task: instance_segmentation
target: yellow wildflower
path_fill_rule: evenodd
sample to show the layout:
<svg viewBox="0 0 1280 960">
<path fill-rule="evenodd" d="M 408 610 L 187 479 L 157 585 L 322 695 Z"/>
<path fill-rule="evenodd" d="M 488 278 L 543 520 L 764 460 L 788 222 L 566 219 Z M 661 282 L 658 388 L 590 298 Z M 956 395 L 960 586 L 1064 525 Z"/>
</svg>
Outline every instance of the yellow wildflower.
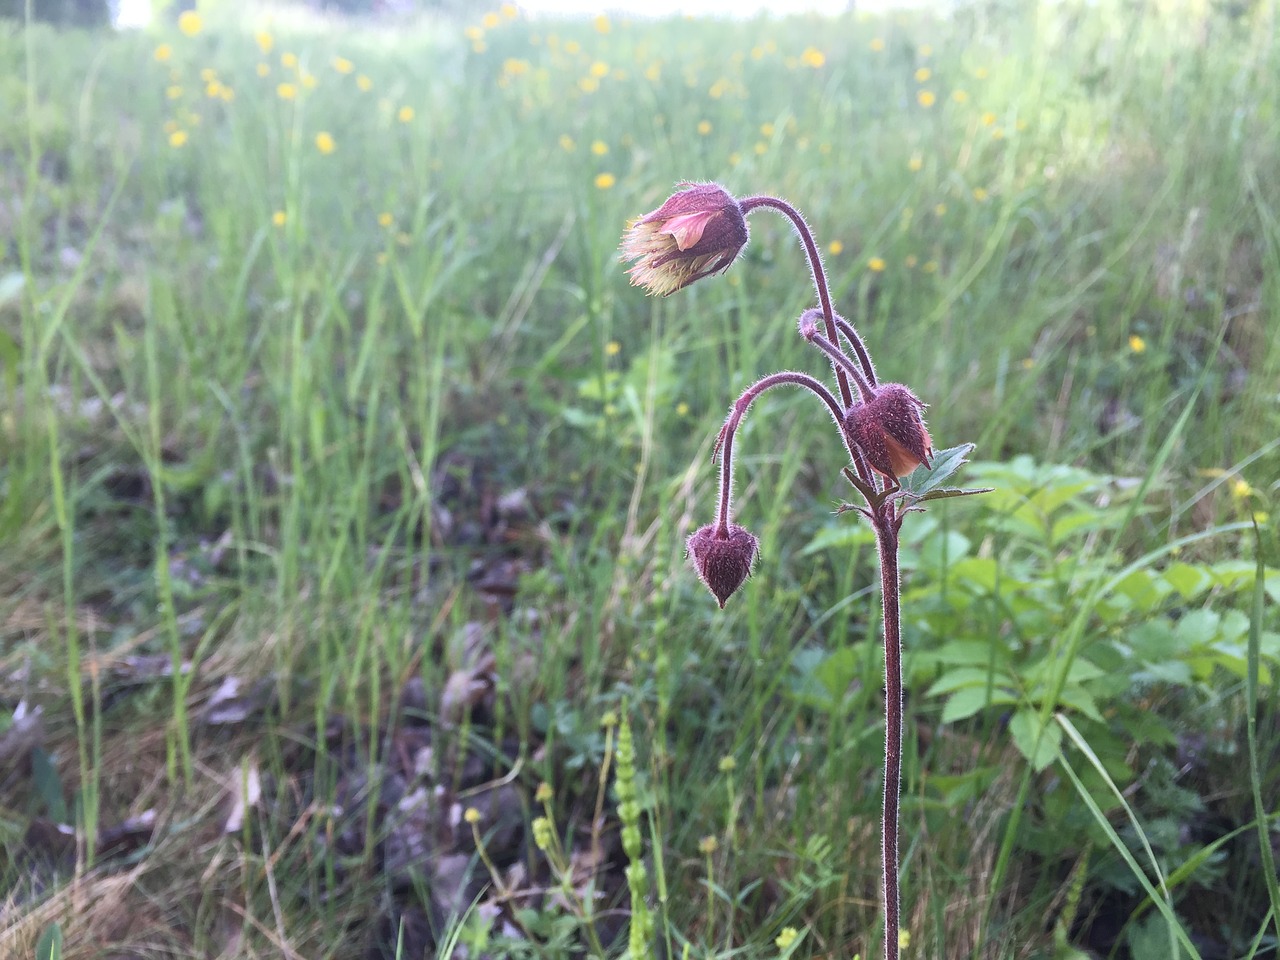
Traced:
<svg viewBox="0 0 1280 960">
<path fill-rule="evenodd" d="M 166 95 L 168 99 L 173 100 L 180 99 L 183 93 L 183 88 L 178 85 L 170 85 L 166 90 Z"/>
<path fill-rule="evenodd" d="M 609 148 L 607 144 L 601 140 L 597 139 L 591 144 L 591 152 L 597 156 L 604 156 L 609 152 Z"/>
<path fill-rule="evenodd" d="M 608 64 L 602 61 L 594 61 L 589 70 L 590 75 L 596 78 L 602 78 L 608 75 L 610 69 Z"/>
<path fill-rule="evenodd" d="M 801 54 L 800 61 L 805 65 L 815 69 L 820 68 L 825 64 L 826 58 L 823 52 L 813 47 L 808 47 Z"/>
<path fill-rule="evenodd" d="M 767 122 L 761 125 L 760 130 L 761 135 L 765 137 L 772 137 L 774 134 L 776 129 L 774 123 Z"/>
<path fill-rule="evenodd" d="M 270 53 L 274 44 L 274 40 L 271 34 L 265 31 L 258 31 L 255 35 L 255 40 L 260 50 L 264 55 Z"/>
<path fill-rule="evenodd" d="M 293 52 L 286 52 L 281 55 L 281 64 L 286 68 L 292 69 L 297 67 L 298 63 L 298 57 Z"/>
<path fill-rule="evenodd" d="M 178 129 L 169 134 L 168 142 L 171 147 L 175 148 L 179 148 L 185 145 L 188 140 L 188 135 L 185 131 Z"/>
<path fill-rule="evenodd" d="M 881 38 L 877 37 L 872 39 L 869 44 L 870 49 L 874 52 L 882 52 L 885 48 L 885 41 Z"/>
<path fill-rule="evenodd" d="M 611 22 L 607 16 L 602 14 L 595 17 L 593 23 L 595 30 L 599 33 L 606 34 L 611 31 Z"/>
<path fill-rule="evenodd" d="M 594 77 L 589 76 L 579 79 L 578 86 L 583 92 L 588 94 L 596 92 L 599 88 L 599 81 Z"/>
<path fill-rule="evenodd" d="M 359 90 L 363 92 L 367 92 L 371 90 L 373 85 L 371 79 L 367 76 L 362 74 L 357 77 L 356 84 Z"/>
<path fill-rule="evenodd" d="M 886 266 L 886 262 L 883 258 L 876 256 L 869 259 L 867 265 L 872 272 L 882 272 Z"/>
<path fill-rule="evenodd" d="M 482 18 L 481 23 L 482 27 L 488 30 L 493 29 L 500 25 L 501 20 L 500 16 L 494 12 L 486 12 Z"/>
<path fill-rule="evenodd" d="M 277 210 L 273 212 L 271 219 L 274 226 L 279 227 L 283 227 L 287 221 L 287 216 L 284 210 Z"/>
<path fill-rule="evenodd" d="M 605 190 L 612 188 L 616 184 L 616 179 L 614 175 L 606 172 L 596 176 L 594 183 L 598 189 Z"/>
<path fill-rule="evenodd" d="M 988 111 L 981 114 L 981 123 L 986 126 L 990 126 L 994 124 L 997 118 L 995 112 Z"/>
<path fill-rule="evenodd" d="M 617 340 L 612 340 L 605 344 L 605 353 L 609 356 L 615 356 L 619 354 L 621 350 L 621 345 Z"/>
<path fill-rule="evenodd" d="M 385 211 L 380 213 L 377 218 L 377 221 L 380 226 L 384 228 L 390 228 L 394 223 L 394 216 L 389 212 Z"/>
<path fill-rule="evenodd" d="M 482 817 L 478 809 L 474 807 L 468 807 L 464 814 L 464 820 L 469 824 L 475 825 L 475 824 L 479 823 Z"/>
<path fill-rule="evenodd" d="M 354 65 L 351 60 L 339 56 L 332 59 L 332 67 L 337 73 L 345 75 L 352 73 L 354 69 Z"/>
<path fill-rule="evenodd" d="M 779 950 L 785 951 L 795 943 L 799 935 L 797 929 L 789 926 L 783 928 L 775 939 L 775 944 Z"/>
<path fill-rule="evenodd" d="M 412 106 L 406 105 L 398 109 L 397 117 L 400 122 L 407 124 L 413 121 L 415 117 L 415 111 Z"/>
<path fill-rule="evenodd" d="M 277 85 L 277 95 L 282 99 L 288 101 L 294 100 L 297 95 L 297 87 L 292 83 L 284 82 Z"/>
<path fill-rule="evenodd" d="M 980 203 L 984 202 L 990 197 L 988 192 L 985 188 L 979 187 L 973 190 L 973 198 Z"/>
<path fill-rule="evenodd" d="M 309 89 L 314 89 L 317 84 L 317 80 L 315 76 L 309 72 L 303 70 L 300 75 L 300 80 L 304 88 Z"/>
<path fill-rule="evenodd" d="M 921 90 L 917 95 L 917 100 L 920 105 L 925 108 L 931 107 L 936 101 L 936 96 L 931 90 Z"/>
<path fill-rule="evenodd" d="M 317 148 L 321 153 L 326 155 L 330 154 L 335 150 L 336 146 L 333 136 L 328 131 L 322 131 L 316 135 L 315 142 Z"/>
<path fill-rule="evenodd" d="M 562 134 L 559 139 L 559 144 L 565 152 L 572 152 L 575 148 L 576 144 L 572 137 L 567 134 Z"/>
<path fill-rule="evenodd" d="M 1141 354 L 1146 350 L 1147 346 L 1144 338 L 1136 334 L 1130 336 L 1128 341 L 1131 351 L 1136 354 Z"/>
<path fill-rule="evenodd" d="M 931 56 L 933 52 L 933 49 L 931 45 L 926 44 L 919 47 L 919 56 L 923 58 L 927 58 Z"/>
<path fill-rule="evenodd" d="M 257 63 L 256 71 L 258 76 L 265 78 L 270 74 L 271 70 L 270 66 L 264 62 Z"/>
<path fill-rule="evenodd" d="M 923 159 L 921 153 L 914 153 L 909 160 L 908 165 L 908 169 L 913 172 L 917 172 L 921 170 L 923 166 Z"/>
<path fill-rule="evenodd" d="M 712 131 L 713 127 L 710 121 L 703 119 L 698 124 L 696 129 L 699 134 L 704 136 L 709 134 Z"/>
<path fill-rule="evenodd" d="M 200 33 L 203 28 L 203 22 L 201 16 L 196 12 L 192 10 L 186 10 L 178 17 L 178 28 L 185 36 L 192 37 Z"/>
<path fill-rule="evenodd" d="M 511 3 L 503 3 L 499 9 L 499 15 L 505 19 L 512 20 L 517 19 L 519 11 L 517 7 Z"/>
<path fill-rule="evenodd" d="M 914 77 L 917 82 L 923 83 L 930 79 L 932 72 L 930 68 L 926 67 L 921 67 L 915 71 Z"/>
<path fill-rule="evenodd" d="M 833 256 L 838 255 L 844 250 L 843 243 L 839 240 L 832 240 L 828 246 L 828 254 Z"/>
<path fill-rule="evenodd" d="M 172 56 L 172 47 L 166 43 L 161 43 L 155 48 L 153 56 L 156 61 L 161 62 L 166 62 L 170 60 Z"/>
<path fill-rule="evenodd" d="M 962 89 L 956 89 L 951 95 L 954 102 L 961 104 L 966 103 L 969 99 L 969 95 L 967 91 Z"/>
</svg>

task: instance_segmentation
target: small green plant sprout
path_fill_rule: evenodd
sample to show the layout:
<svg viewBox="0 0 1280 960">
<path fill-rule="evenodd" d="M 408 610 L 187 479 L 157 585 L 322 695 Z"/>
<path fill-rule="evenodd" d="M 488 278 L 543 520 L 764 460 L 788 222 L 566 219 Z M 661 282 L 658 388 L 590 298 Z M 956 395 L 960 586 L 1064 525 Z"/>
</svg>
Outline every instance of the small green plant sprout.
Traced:
<svg viewBox="0 0 1280 960">
<path fill-rule="evenodd" d="M 985 492 L 943 486 L 965 461 L 972 443 L 935 452 L 923 418 L 925 405 L 906 385 L 880 382 L 865 344 L 853 324 L 835 311 L 819 253 L 810 227 L 796 208 L 781 199 L 763 195 L 737 199 L 718 184 L 686 183 L 657 209 L 631 222 L 621 241 L 621 260 L 629 261 L 631 282 L 663 297 L 730 266 L 749 242 L 746 218 L 757 209 L 768 209 L 789 219 L 805 250 L 819 304 L 800 313 L 799 334 L 825 356 L 834 372 L 835 391 L 808 373 L 787 370 L 769 374 L 748 387 L 732 407 L 716 441 L 713 454 L 721 460 L 716 520 L 696 530 L 687 540 L 688 555 L 698 575 L 722 607 L 747 578 L 760 549 L 757 537 L 731 519 L 732 470 L 735 434 L 754 400 L 775 386 L 793 386 L 809 391 L 826 407 L 851 463 L 842 471 L 864 502 L 842 505 L 863 515 L 875 530 L 881 578 L 885 643 L 886 730 L 882 838 L 882 890 L 884 909 L 884 958 L 896 960 L 900 952 L 898 828 L 902 749 L 902 681 L 900 641 L 899 534 L 905 515 L 930 500 Z"/>
</svg>

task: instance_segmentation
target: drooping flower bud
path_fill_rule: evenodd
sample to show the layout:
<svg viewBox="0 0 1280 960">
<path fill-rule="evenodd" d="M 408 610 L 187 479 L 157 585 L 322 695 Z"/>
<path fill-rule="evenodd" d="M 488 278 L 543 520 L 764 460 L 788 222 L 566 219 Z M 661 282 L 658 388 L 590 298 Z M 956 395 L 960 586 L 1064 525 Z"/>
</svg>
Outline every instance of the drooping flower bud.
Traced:
<svg viewBox="0 0 1280 960">
<path fill-rule="evenodd" d="M 730 523 L 727 527 L 727 535 L 722 535 L 717 524 L 707 524 L 696 531 L 687 539 L 687 552 L 700 578 L 716 598 L 722 610 L 728 599 L 747 578 L 758 550 L 759 540 L 743 527 Z"/>
<path fill-rule="evenodd" d="M 642 286 L 652 293 L 665 296 L 713 273 L 727 269 L 747 243 L 748 233 L 744 215 L 736 199 L 716 183 L 689 184 L 666 200 L 658 209 L 630 223 L 622 239 L 620 260 L 636 262 L 628 271 L 633 285 Z"/>
<path fill-rule="evenodd" d="M 929 465 L 932 455 L 932 442 L 921 415 L 925 405 L 905 385 L 890 383 L 877 386 L 871 399 L 854 405 L 845 413 L 844 428 L 853 444 L 861 450 L 870 466 L 884 476 L 892 480 L 910 473 L 922 464 Z"/>
</svg>

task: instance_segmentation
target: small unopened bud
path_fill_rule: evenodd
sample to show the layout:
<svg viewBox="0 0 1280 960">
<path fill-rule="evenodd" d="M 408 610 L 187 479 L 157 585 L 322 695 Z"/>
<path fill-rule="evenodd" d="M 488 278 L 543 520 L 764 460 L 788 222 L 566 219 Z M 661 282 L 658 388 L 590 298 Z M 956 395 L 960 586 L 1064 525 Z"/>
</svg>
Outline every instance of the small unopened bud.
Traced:
<svg viewBox="0 0 1280 960">
<path fill-rule="evenodd" d="M 932 455 L 932 442 L 921 415 L 925 405 L 905 385 L 889 383 L 876 387 L 872 398 L 850 408 L 845 414 L 844 428 L 852 443 L 860 449 L 871 467 L 890 480 L 908 475 L 922 464 L 929 465 Z"/>
<path fill-rule="evenodd" d="M 688 554 L 700 578 L 717 599 L 719 606 L 723 608 L 727 600 L 747 578 L 758 550 L 759 540 L 743 527 L 730 523 L 724 531 L 715 524 L 704 525 L 687 539 Z"/>
<path fill-rule="evenodd" d="M 704 277 L 727 268 L 747 244 L 748 234 L 745 218 L 736 199 L 716 183 L 684 184 L 685 188 L 674 194 L 656 210 L 632 222 L 622 238 L 620 259 L 635 262 L 628 272 L 633 285 L 645 287 L 649 292 L 665 296 Z"/>
</svg>

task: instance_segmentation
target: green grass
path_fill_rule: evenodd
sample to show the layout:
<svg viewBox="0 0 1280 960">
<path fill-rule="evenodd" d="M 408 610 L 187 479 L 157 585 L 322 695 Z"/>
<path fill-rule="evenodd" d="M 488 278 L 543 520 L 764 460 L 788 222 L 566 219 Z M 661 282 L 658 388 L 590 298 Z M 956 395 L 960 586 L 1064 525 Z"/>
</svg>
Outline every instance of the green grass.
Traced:
<svg viewBox="0 0 1280 960">
<path fill-rule="evenodd" d="M 475 786 L 509 777 L 524 825 L 538 815 L 537 784 L 566 851 L 604 850 L 599 902 L 567 873 L 569 908 L 536 901 L 510 944 L 476 912 L 435 934 L 503 955 L 564 956 L 594 914 L 606 945 L 628 903 L 611 792 L 613 734 L 600 721 L 625 706 L 634 729 L 652 908 L 669 955 L 775 957 L 784 927 L 801 931 L 791 956 L 876 955 L 881 712 L 873 548 L 852 514 L 835 518 L 843 461 L 825 413 L 784 392 L 760 401 L 738 438 L 737 513 L 763 543 L 755 577 L 721 613 L 683 562 L 683 539 L 715 509 L 711 443 L 733 398 L 755 378 L 784 367 L 821 372 L 793 325 L 812 298 L 799 248 L 783 220 L 754 216 L 749 250 L 728 273 L 658 302 L 629 287 L 615 252 L 625 221 L 657 206 L 679 180 L 715 179 L 737 194 L 775 192 L 803 208 L 822 242 L 839 309 L 859 325 L 885 379 L 908 382 L 925 401 L 938 447 L 975 440 L 981 460 L 962 479 L 998 487 L 987 499 L 933 508 L 903 528 L 908 701 L 902 891 L 913 956 L 1055 957 L 1067 942 L 1123 957 L 1167 957 L 1181 926 L 1236 956 L 1275 954 L 1256 809 L 1276 812 L 1276 484 L 1280 429 L 1280 194 L 1274 3 L 1237 13 L 1194 5 L 1171 17 L 1115 5 L 972 6 L 951 17 L 626 22 L 428 21 L 391 29 L 278 16 L 266 53 L 244 23 L 101 37 L 1 24 L 0 122 L 0 742 L 19 700 L 44 707 L 43 751 L 0 777 L 0 953 L 27 956 L 55 925 L 69 956 L 358 956 L 429 895 L 391 886 L 376 838 L 395 832 L 367 796 L 392 795 L 407 719 L 431 724 L 430 782 L 463 806 L 499 795 Z M 82 841 L 55 869 L 33 869 L 22 838 L 61 803 Z M 147 809 L 158 813 L 151 842 L 122 860 L 99 857 L 97 836 Z M 243 723 L 211 725 L 206 712 L 227 677 L 248 697 Z M 261 772 L 263 800 L 231 835 L 222 828 L 249 769 Z M 527 834 L 517 853 L 534 887 L 561 883 Z M 1268 565 L 1265 605 L 1254 606 L 1258 551 Z M 479 692 L 458 700 L 467 669 Z"/>
</svg>

